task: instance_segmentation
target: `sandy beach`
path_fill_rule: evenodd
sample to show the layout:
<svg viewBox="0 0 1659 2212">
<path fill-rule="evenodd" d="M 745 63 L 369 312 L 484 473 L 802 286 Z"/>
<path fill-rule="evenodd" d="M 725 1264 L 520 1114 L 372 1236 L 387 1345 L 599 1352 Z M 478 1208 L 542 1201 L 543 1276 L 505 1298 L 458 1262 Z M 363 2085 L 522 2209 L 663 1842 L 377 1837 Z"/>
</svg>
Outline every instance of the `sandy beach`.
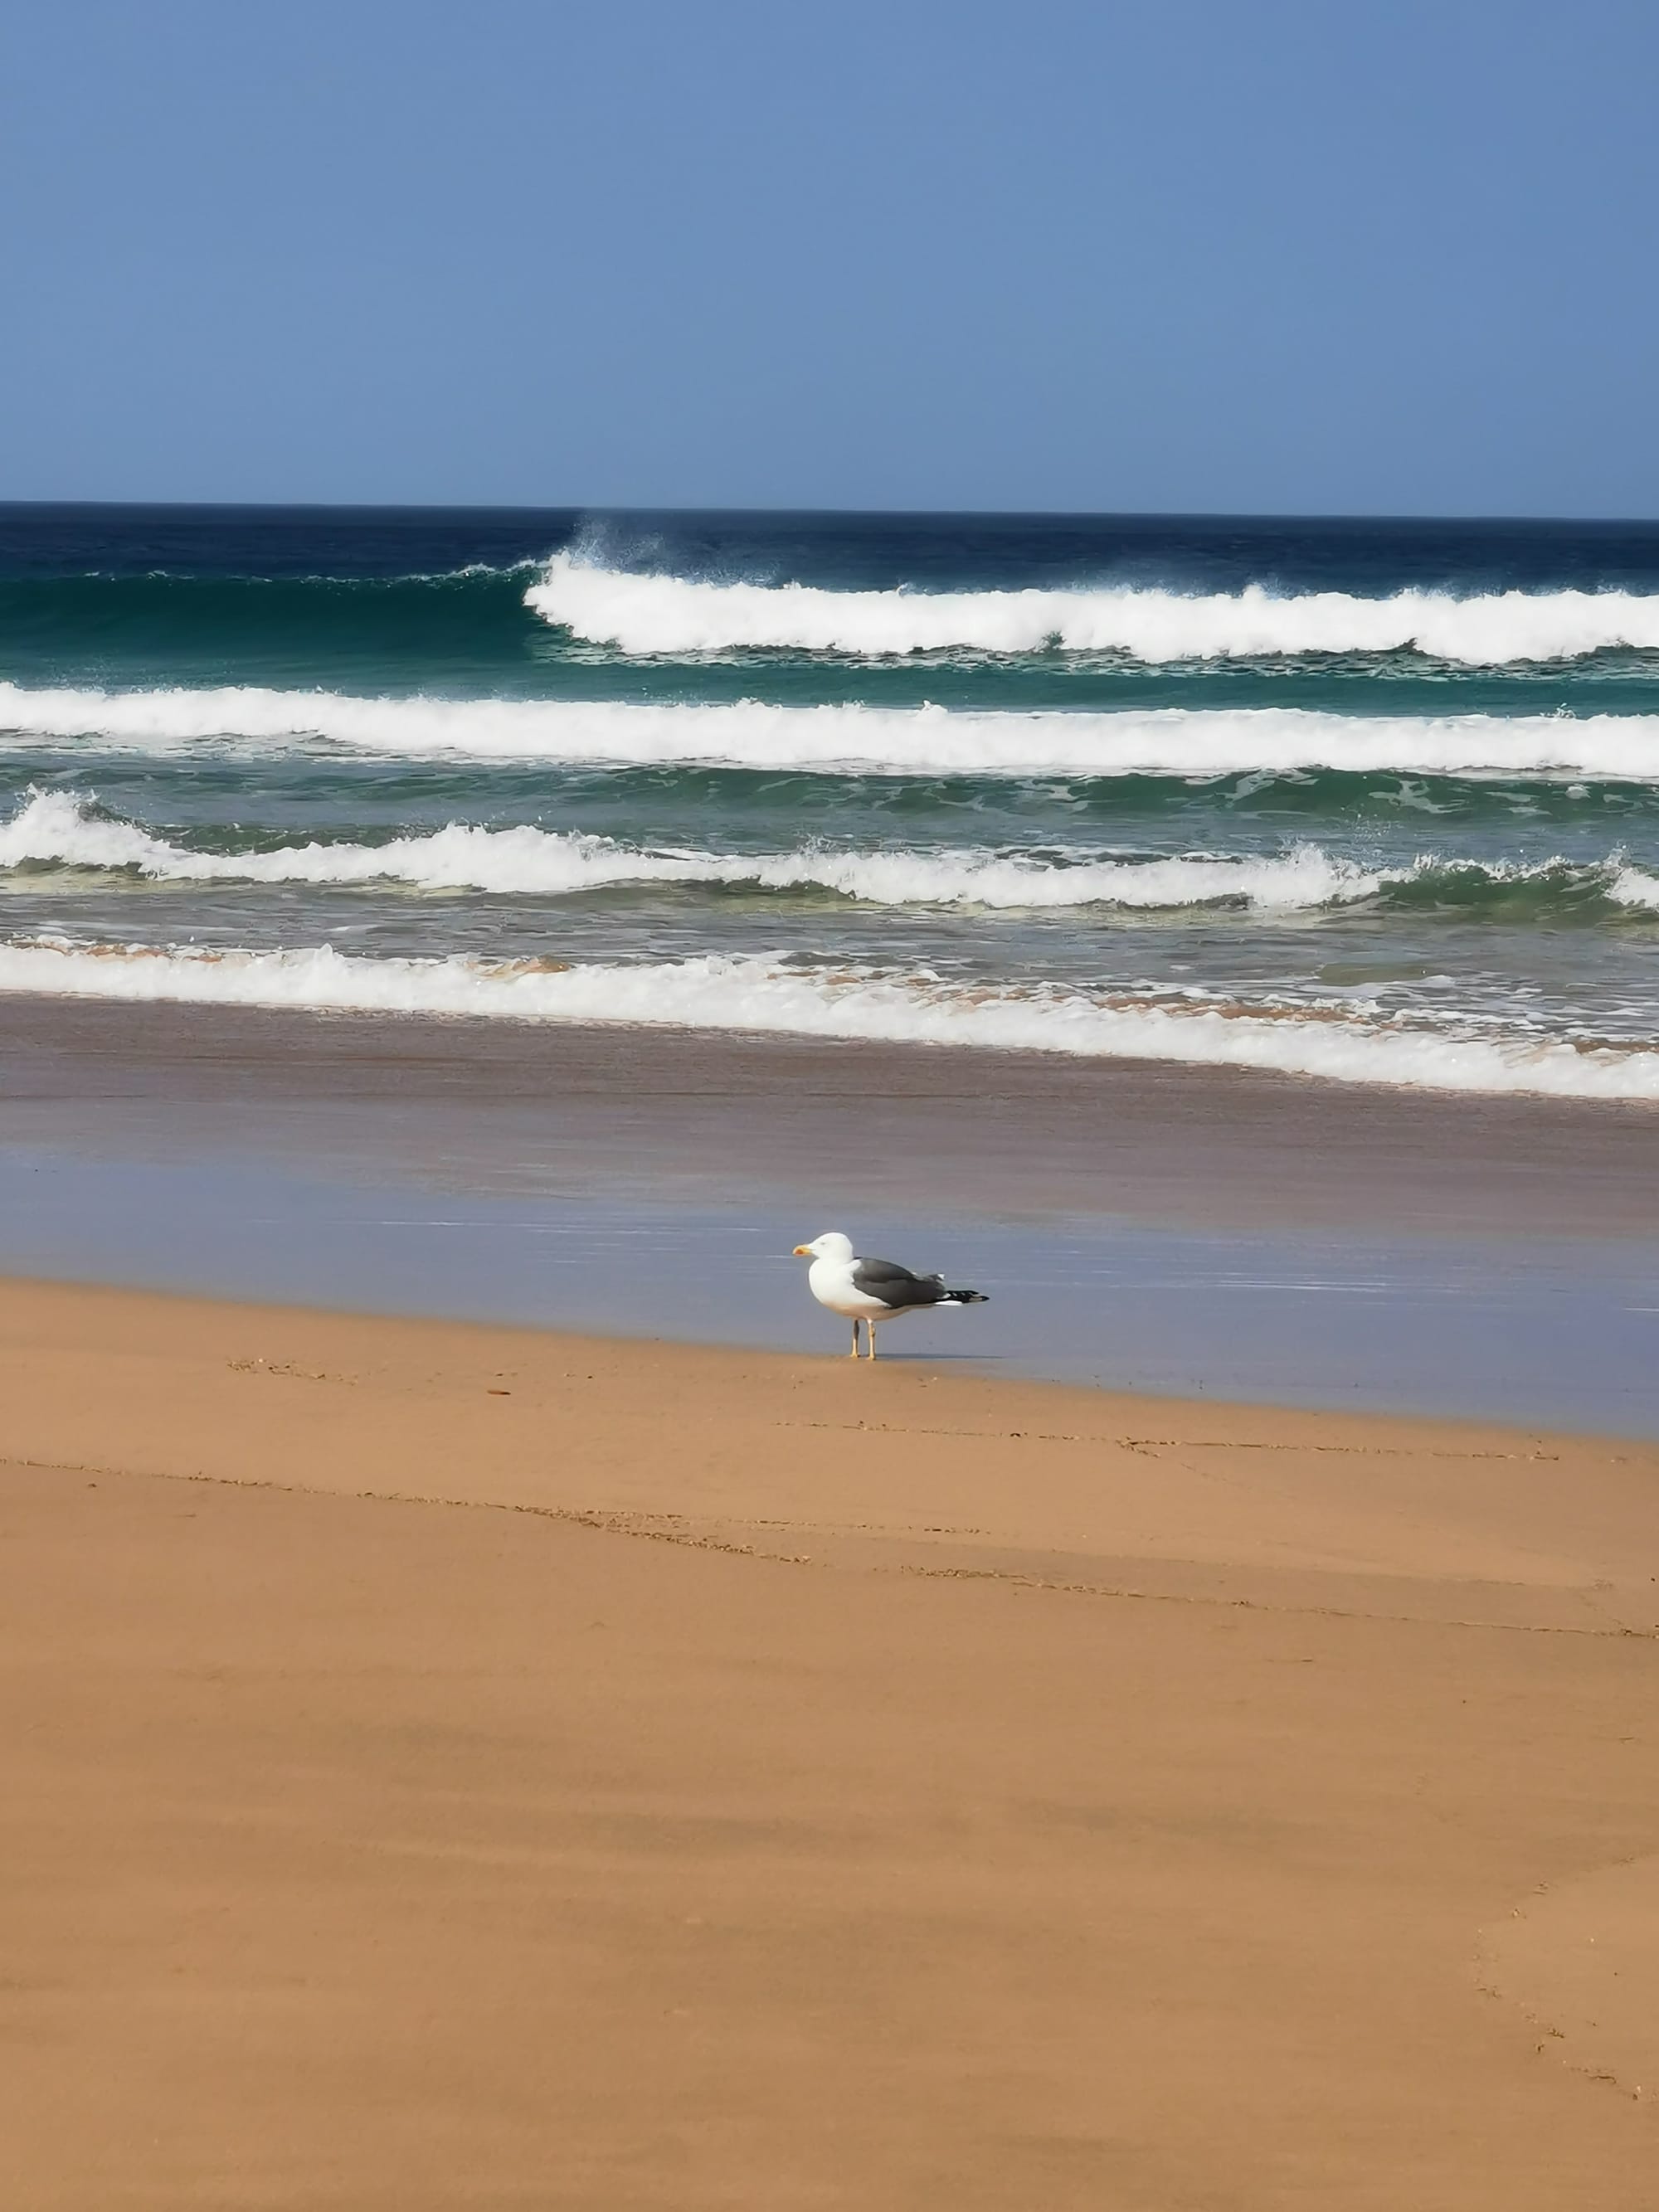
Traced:
<svg viewBox="0 0 1659 2212">
<path fill-rule="evenodd" d="M 1659 462 L 1653 422 L 1656 9 L 1000 9 L 81 6 L 7 14 L 7 420 L 19 430 L 0 490 L 0 2212 L 1659 2212 Z"/>
<path fill-rule="evenodd" d="M 3 2197 L 28 2208 L 651 2206 L 1627 2208 L 1650 2202 L 1659 2075 L 1659 1449 L 1495 1430 L 1167 1402 L 882 1365 L 301 1313 L 11 1282 L 0 1290 L 5 1684 Z"/>
</svg>

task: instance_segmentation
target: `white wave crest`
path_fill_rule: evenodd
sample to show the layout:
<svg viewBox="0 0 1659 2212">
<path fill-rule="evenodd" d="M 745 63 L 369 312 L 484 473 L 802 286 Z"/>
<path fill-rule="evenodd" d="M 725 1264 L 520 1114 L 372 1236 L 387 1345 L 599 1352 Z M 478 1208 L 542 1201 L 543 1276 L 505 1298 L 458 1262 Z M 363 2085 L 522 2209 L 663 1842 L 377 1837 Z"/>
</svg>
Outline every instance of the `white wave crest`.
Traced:
<svg viewBox="0 0 1659 2212">
<path fill-rule="evenodd" d="M 1659 715 L 1363 717 L 1287 708 L 1131 712 L 953 712 L 933 706 L 896 710 L 844 704 L 783 708 L 751 701 L 706 704 L 386 698 L 245 687 L 115 692 L 0 686 L 0 731 L 32 741 L 94 741 L 105 747 L 161 754 L 227 744 L 239 750 L 283 750 L 322 743 L 383 757 L 476 761 L 526 760 L 571 765 L 727 766 L 779 772 L 1010 776 L 1227 775 L 1314 770 L 1502 777 L 1542 775 L 1659 781 Z"/>
<path fill-rule="evenodd" d="M 625 885 L 702 884 L 771 890 L 818 889 L 879 905 L 954 904 L 1002 908 L 1055 908 L 1103 905 L 1171 909 L 1229 900 L 1270 908 L 1313 908 L 1369 896 L 1382 878 L 1310 845 L 1267 858 L 1206 856 L 1062 862 L 965 850 L 842 852 L 810 847 L 792 852 L 754 855 L 641 850 L 599 836 L 544 831 L 527 825 L 496 830 L 459 824 L 376 845 L 316 842 L 260 853 L 216 854 L 179 848 L 130 823 L 99 817 L 74 793 L 36 792 L 0 832 L 0 871 L 33 865 L 137 872 L 153 881 L 359 885 L 386 881 L 430 890 L 469 890 L 502 895 L 560 896 Z"/>
<path fill-rule="evenodd" d="M 1606 890 L 1606 896 L 1614 902 L 1629 908 L 1659 911 L 1659 878 L 1632 865 L 1625 865 L 1618 868 Z"/>
<path fill-rule="evenodd" d="M 611 569 L 560 553 L 526 594 L 526 604 L 547 622 L 635 656 L 665 656 L 767 648 L 876 657 L 955 650 L 1020 655 L 1056 646 L 1067 652 L 1120 653 L 1146 663 L 1324 654 L 1370 654 L 1410 650 L 1460 665 L 1489 665 L 1569 659 L 1616 647 L 1659 650 L 1659 596 L 1614 592 L 1504 592 L 1462 598 L 1413 589 L 1376 599 L 1335 592 L 1276 596 L 1255 585 L 1236 594 L 1199 595 L 1127 586 L 1001 591 L 830 590 L 805 586 L 722 582 Z"/>
<path fill-rule="evenodd" d="M 947 985 L 932 978 L 806 971 L 767 958 L 706 956 L 676 963 L 582 965 L 351 957 L 325 946 L 267 952 L 37 942 L 0 944 L 0 991 L 97 999 L 759 1032 L 1254 1068 L 1347 1082 L 1466 1092 L 1515 1092 L 1612 1100 L 1659 1101 L 1659 1049 L 1595 1048 L 1519 1036 L 1465 1036 L 1385 1023 L 1335 1006 L 1248 1010 L 1195 1003 L 1136 1003 L 1051 987 L 1000 990 Z"/>
</svg>

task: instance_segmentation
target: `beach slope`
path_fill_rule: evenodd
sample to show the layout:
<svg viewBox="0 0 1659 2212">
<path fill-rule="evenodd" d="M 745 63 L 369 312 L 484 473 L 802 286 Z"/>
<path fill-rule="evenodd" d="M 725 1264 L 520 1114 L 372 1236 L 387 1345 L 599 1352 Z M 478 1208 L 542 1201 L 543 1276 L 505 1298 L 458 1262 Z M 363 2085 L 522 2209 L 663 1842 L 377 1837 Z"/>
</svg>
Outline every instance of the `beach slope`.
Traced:
<svg viewBox="0 0 1659 2212">
<path fill-rule="evenodd" d="M 1659 1449 L 1467 1427 L 1175 1403 L 957 1376 L 921 1358 L 870 1366 L 14 1284 L 0 1285 L 0 1705 L 10 1778 L 0 1810 L 0 2196 L 42 2212 L 178 2212 L 178 2208 L 1626 2208 L 1650 2203 L 1659 2085 L 1644 2078 L 1659 1827 Z"/>
</svg>

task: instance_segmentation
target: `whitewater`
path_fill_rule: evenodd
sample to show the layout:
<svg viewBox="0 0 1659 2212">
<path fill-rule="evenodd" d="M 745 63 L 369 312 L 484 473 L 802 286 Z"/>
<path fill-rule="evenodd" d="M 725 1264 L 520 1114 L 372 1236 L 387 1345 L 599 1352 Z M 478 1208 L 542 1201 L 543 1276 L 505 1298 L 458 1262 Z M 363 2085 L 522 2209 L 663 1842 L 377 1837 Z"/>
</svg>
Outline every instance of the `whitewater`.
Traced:
<svg viewBox="0 0 1659 2212">
<path fill-rule="evenodd" d="M 886 775 L 1210 776 L 1316 770 L 1498 777 L 1548 775 L 1659 781 L 1659 713 L 1621 715 L 1347 715 L 1302 708 L 988 712 L 835 703 L 795 706 L 751 700 L 707 703 L 375 697 L 243 686 L 125 691 L 0 684 L 0 747 L 46 740 L 167 753 L 325 745 L 392 758 L 633 766 L 685 765 Z"/>
<path fill-rule="evenodd" d="M 425 836 L 393 837 L 375 844 L 326 841 L 232 852 L 185 848 L 133 823 L 99 813 L 94 802 L 74 793 L 35 791 L 0 831 L 0 872 L 48 868 L 137 874 L 156 883 L 405 886 L 413 889 L 554 899 L 644 885 L 707 885 L 770 891 L 814 890 L 875 905 L 952 905 L 1037 910 L 1099 906 L 1170 910 L 1231 902 L 1289 913 L 1366 900 L 1386 888 L 1474 878 L 1495 889 L 1554 881 L 1595 889 L 1619 907 L 1659 909 L 1659 879 L 1615 854 L 1585 868 L 1555 855 L 1531 866 L 1490 865 L 1461 858 L 1420 854 L 1401 868 L 1376 868 L 1305 842 L 1261 858 L 1189 853 L 1157 858 L 1051 858 L 1020 852 L 981 853 L 968 848 L 840 851 L 817 845 L 775 854 L 645 849 L 600 836 L 520 825 L 501 830 L 453 822 Z"/>
<path fill-rule="evenodd" d="M 1064 991 L 962 991 L 928 975 L 813 975 L 772 960 L 704 957 L 674 963 L 560 965 L 356 957 L 325 945 L 276 951 L 35 942 L 0 945 L 0 991 L 113 1000 L 725 1030 L 1115 1059 L 1155 1059 L 1387 1085 L 1619 1101 L 1659 1101 L 1659 1049 L 1585 1048 L 1558 1041 L 1460 1035 L 1348 1017 L 1336 1009 L 1266 1009 L 1126 1003 Z"/>
<path fill-rule="evenodd" d="M 5 992 L 361 1011 L 390 1017 L 691 1027 L 1252 1067 L 1313 1079 L 1647 1102 L 1659 1060 L 1659 529 L 1637 525 L 1339 523 L 1079 517 L 658 516 L 18 509 L 0 535 L 0 964 Z"/>
<path fill-rule="evenodd" d="M 1262 860 L 1201 855 L 1053 863 L 1031 855 L 987 855 L 968 850 L 842 852 L 817 848 L 757 854 L 641 851 L 605 838 L 518 826 L 501 830 L 454 823 L 422 837 L 393 838 L 377 845 L 317 842 L 259 852 L 216 853 L 183 849 L 131 823 L 100 817 L 75 794 L 38 792 L 0 832 L 0 870 L 46 866 L 138 873 L 156 882 L 367 885 L 383 882 L 434 890 L 467 889 L 498 895 L 557 897 L 634 885 L 710 884 L 774 890 L 817 890 L 875 904 L 937 903 L 1039 908 L 1104 904 L 1155 908 L 1232 900 L 1288 908 L 1370 895 L 1382 878 L 1310 847 Z"/>
<path fill-rule="evenodd" d="M 1255 583 L 1235 593 L 1189 593 L 1122 585 L 1078 586 L 1064 590 L 839 590 L 620 570 L 562 552 L 526 592 L 526 602 L 544 622 L 632 655 L 657 657 L 763 650 L 881 657 L 957 650 L 1000 655 L 1063 653 L 1121 655 L 1147 664 L 1306 655 L 1378 655 L 1405 651 L 1469 667 L 1565 660 L 1620 648 L 1659 653 L 1659 594 L 1614 591 L 1501 592 L 1456 596 L 1443 591 L 1404 590 L 1373 599 L 1340 591 L 1279 594 Z"/>
</svg>

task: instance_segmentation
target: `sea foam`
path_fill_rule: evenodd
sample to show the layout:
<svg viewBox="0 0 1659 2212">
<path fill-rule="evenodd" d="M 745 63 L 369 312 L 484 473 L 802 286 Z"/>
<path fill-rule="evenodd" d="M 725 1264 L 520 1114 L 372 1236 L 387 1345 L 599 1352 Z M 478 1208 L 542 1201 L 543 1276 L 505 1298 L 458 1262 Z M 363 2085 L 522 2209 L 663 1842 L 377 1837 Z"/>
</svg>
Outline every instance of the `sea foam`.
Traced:
<svg viewBox="0 0 1659 2212">
<path fill-rule="evenodd" d="M 1372 866 L 1304 840 L 1278 854 L 1090 857 L 956 848 L 840 849 L 817 843 L 772 854 L 648 848 L 596 834 L 459 823 L 372 843 L 318 841 L 258 851 L 218 852 L 178 846 L 132 823 L 105 816 L 73 793 L 36 790 L 0 831 L 0 871 L 67 870 L 123 873 L 173 884 L 240 883 L 353 887 L 383 884 L 421 890 L 555 898 L 629 888 L 688 885 L 781 893 L 819 891 L 877 906 L 951 906 L 1011 910 L 1100 908 L 1175 911 L 1228 904 L 1276 913 L 1347 906 L 1396 888 L 1455 895 L 1463 911 L 1471 887 L 1499 894 L 1530 888 L 1573 899 L 1597 893 L 1616 908 L 1659 911 L 1659 881 L 1617 853 L 1602 860 L 1481 861 L 1450 854 L 1422 855 L 1403 866 Z"/>
<path fill-rule="evenodd" d="M 710 580 L 614 569 L 560 553 L 525 596 L 538 616 L 583 639 L 638 656 L 668 656 L 763 649 L 880 657 L 959 650 L 994 654 L 1031 654 L 1054 647 L 1070 653 L 1117 653 L 1144 663 L 1412 652 L 1467 666 L 1571 659 L 1614 647 L 1659 650 L 1659 596 L 1612 591 L 1508 592 L 1467 596 L 1415 589 L 1371 599 L 1334 591 L 1278 596 L 1255 584 L 1235 594 L 1193 594 L 1127 586 L 998 591 L 830 590 L 800 585 Z"/>
<path fill-rule="evenodd" d="M 744 1031 L 1260 1069 L 1347 1082 L 1462 1092 L 1510 1092 L 1612 1100 L 1659 1101 L 1659 1049 L 1589 1048 L 1515 1033 L 1474 1035 L 1392 1022 L 1340 1004 L 1310 1006 L 1140 1003 L 1051 986 L 995 988 L 946 985 L 935 978 L 797 969 L 777 958 L 704 956 L 677 963 L 556 964 L 352 957 L 325 945 L 273 951 L 82 945 L 37 940 L 0 945 L 0 991 L 99 999 Z"/>
<path fill-rule="evenodd" d="M 243 687 L 117 691 L 0 685 L 0 731 L 27 741 L 94 741 L 106 748 L 163 755 L 225 745 L 242 753 L 325 744 L 386 757 L 633 766 L 732 766 L 774 772 L 845 772 L 878 775 L 1206 776 L 1319 770 L 1498 777 L 1552 775 L 1659 781 L 1659 715 L 1353 716 L 1292 708 L 988 712 L 836 704 L 793 708 L 750 701 L 708 704 L 394 698 Z"/>
<path fill-rule="evenodd" d="M 73 793 L 37 791 L 0 830 L 0 871 L 46 866 L 137 873 L 150 880 L 179 884 L 234 882 L 353 886 L 386 883 L 432 890 L 471 890 L 490 894 L 556 897 L 626 886 L 698 884 L 781 891 L 817 890 L 878 905 L 964 905 L 1002 908 L 1054 908 L 1106 905 L 1153 910 L 1236 901 L 1270 910 L 1314 908 L 1368 896 L 1383 879 L 1352 861 L 1305 844 L 1277 856 L 1192 855 L 1064 861 L 967 849 L 842 851 L 811 846 L 769 854 L 641 849 L 605 836 L 518 826 L 498 830 L 459 823 L 376 844 L 316 842 L 259 852 L 214 853 L 181 848 L 131 823 L 101 817 Z"/>
</svg>

